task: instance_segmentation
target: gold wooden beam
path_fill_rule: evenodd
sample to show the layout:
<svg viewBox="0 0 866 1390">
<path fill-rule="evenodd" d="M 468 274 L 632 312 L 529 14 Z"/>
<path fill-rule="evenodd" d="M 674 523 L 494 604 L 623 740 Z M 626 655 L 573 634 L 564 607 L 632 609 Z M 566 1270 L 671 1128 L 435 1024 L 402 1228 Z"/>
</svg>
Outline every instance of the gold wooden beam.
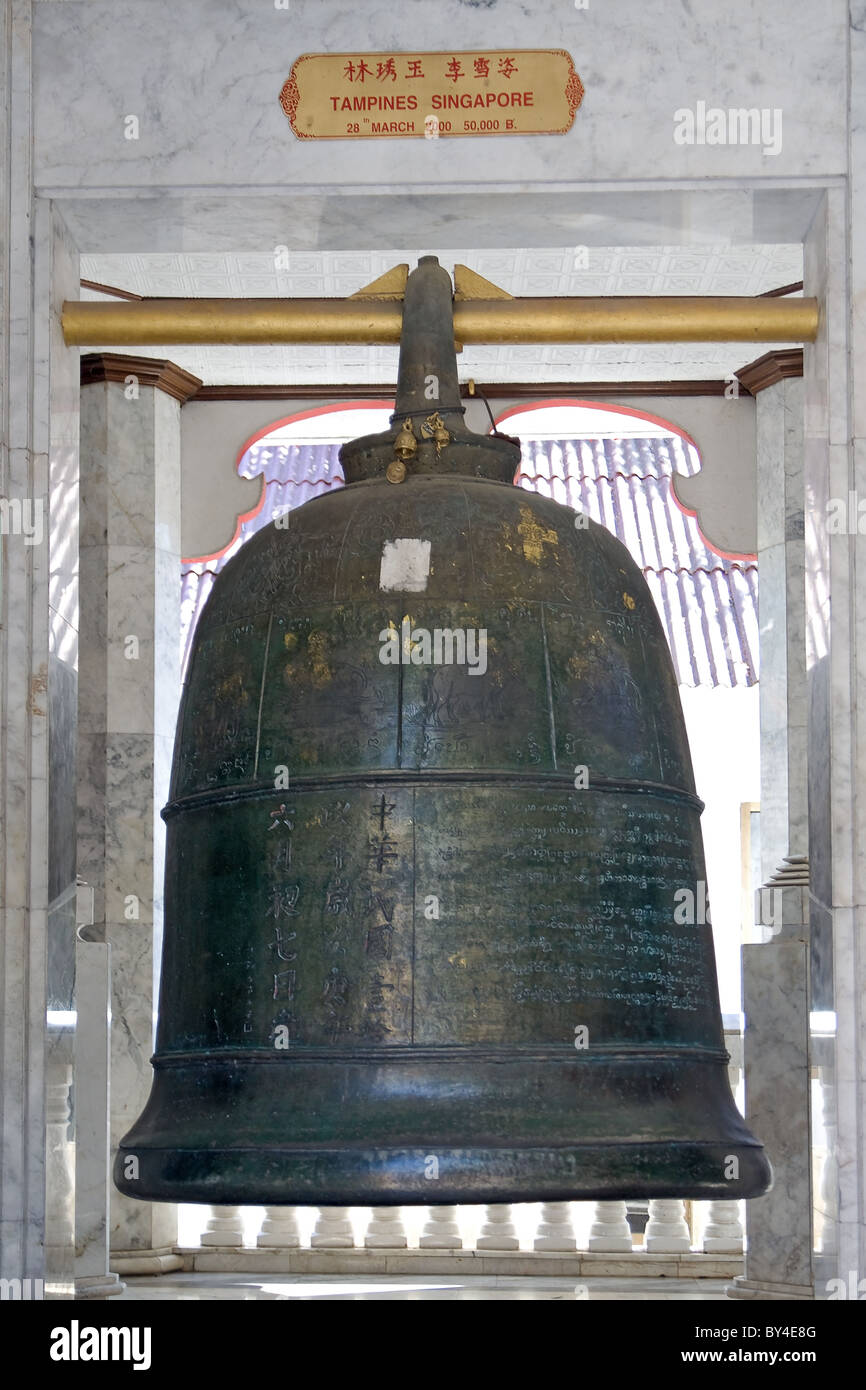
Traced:
<svg viewBox="0 0 866 1390">
<path fill-rule="evenodd" d="M 454 337 L 463 344 L 541 344 L 712 341 L 799 343 L 815 341 L 820 311 L 815 298 L 625 296 L 454 300 Z M 354 298 L 307 299 L 153 298 L 137 301 L 97 302 L 67 301 L 63 307 L 63 333 L 68 345 L 112 347 L 193 344 L 397 344 L 400 339 L 402 308 L 400 301 Z"/>
</svg>

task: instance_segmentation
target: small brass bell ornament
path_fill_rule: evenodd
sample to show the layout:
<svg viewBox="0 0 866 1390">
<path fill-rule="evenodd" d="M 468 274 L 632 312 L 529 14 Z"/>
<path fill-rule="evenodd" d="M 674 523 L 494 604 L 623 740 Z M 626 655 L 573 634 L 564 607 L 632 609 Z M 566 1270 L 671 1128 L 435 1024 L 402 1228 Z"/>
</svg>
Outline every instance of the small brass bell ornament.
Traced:
<svg viewBox="0 0 866 1390">
<path fill-rule="evenodd" d="M 412 428 L 412 419 L 408 418 L 403 424 L 394 442 L 394 458 L 386 468 L 386 477 L 388 481 L 395 484 L 402 483 L 407 475 L 406 462 L 413 457 L 417 450 L 418 444 Z"/>
<path fill-rule="evenodd" d="M 421 434 L 426 438 L 433 438 L 438 459 L 443 448 L 450 442 L 451 436 L 445 425 L 439 412 L 435 412 L 428 417 L 421 426 Z"/>
</svg>

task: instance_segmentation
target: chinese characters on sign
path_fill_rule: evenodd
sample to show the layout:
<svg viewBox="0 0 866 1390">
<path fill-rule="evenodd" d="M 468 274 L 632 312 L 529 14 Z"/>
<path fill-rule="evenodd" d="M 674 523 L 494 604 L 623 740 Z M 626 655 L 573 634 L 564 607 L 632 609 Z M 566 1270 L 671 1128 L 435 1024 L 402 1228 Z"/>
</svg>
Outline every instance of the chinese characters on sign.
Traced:
<svg viewBox="0 0 866 1390">
<path fill-rule="evenodd" d="M 279 99 L 298 139 L 344 139 L 388 137 L 430 137 L 564 133 L 570 129 L 585 91 L 569 54 L 563 50 L 516 50 L 454 53 L 306 54 L 296 59 Z"/>
</svg>

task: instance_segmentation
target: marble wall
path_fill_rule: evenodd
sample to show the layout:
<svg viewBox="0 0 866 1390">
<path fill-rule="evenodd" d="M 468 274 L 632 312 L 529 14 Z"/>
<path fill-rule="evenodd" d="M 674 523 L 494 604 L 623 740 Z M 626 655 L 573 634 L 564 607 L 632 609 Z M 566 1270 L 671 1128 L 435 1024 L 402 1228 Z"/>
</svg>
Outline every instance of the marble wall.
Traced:
<svg viewBox="0 0 866 1390">
<path fill-rule="evenodd" d="M 74 797 L 77 642 L 77 450 L 78 354 L 64 345 L 60 325 L 61 300 L 78 294 L 78 258 L 59 210 L 32 197 L 29 4 L 2 6 L 0 44 L 0 243 L 4 302 L 0 318 L 0 494 L 21 504 L 26 526 L 5 525 L 2 540 L 2 616 L 0 620 L 0 675 L 6 723 L 0 769 L 0 816 L 2 820 L 0 971 L 4 992 L 0 1011 L 3 1099 L 2 1158 L 0 1165 L 0 1268 L 5 1277 L 43 1279 L 46 1297 L 68 1297 L 72 1289 L 74 1244 L 72 1075 L 74 1034 L 75 852 Z"/>
<path fill-rule="evenodd" d="M 78 660 L 78 439 L 79 367 L 76 353 L 64 345 L 60 321 L 62 299 L 78 295 L 78 253 L 57 211 L 45 202 L 37 203 L 35 220 L 38 240 L 50 249 L 37 280 L 36 315 L 37 375 L 44 361 L 48 369 L 51 405 L 48 458 L 50 498 L 47 541 L 49 553 L 49 619 L 48 720 L 49 724 L 48 907 L 46 922 L 46 1012 L 48 1039 L 46 1086 L 55 1106 L 49 1107 L 47 1152 L 50 1166 L 46 1174 L 46 1249 L 55 1271 L 49 1287 L 68 1297 L 74 1281 L 74 1089 L 73 1079 L 74 1053 L 77 838 L 75 781 L 77 752 Z M 71 1100 L 69 1120 L 63 1123 L 64 1096 Z"/>
<path fill-rule="evenodd" d="M 208 0 L 85 0 L 36 4 L 37 182 L 50 189 L 159 187 L 178 192 L 206 185 L 266 190 L 285 202 L 287 231 L 296 192 L 314 189 L 327 201 L 329 188 L 413 187 L 418 193 L 532 181 L 556 183 L 804 177 L 845 172 L 845 0 L 824 0 L 808 5 L 780 5 L 774 0 L 694 0 L 688 5 L 606 4 L 528 6 L 521 0 L 438 0 L 358 7 L 295 0 L 285 9 L 254 0 L 217 7 Z M 294 137 L 277 99 L 295 58 L 306 52 L 441 51 L 451 45 L 458 50 L 550 47 L 571 51 L 586 93 L 571 132 L 561 137 L 439 140 L 303 141 Z M 702 101 L 709 107 L 781 110 L 782 144 L 778 154 L 764 154 L 765 145 L 676 144 L 673 113 Z M 138 139 L 125 139 L 124 117 L 139 119 Z"/>
</svg>

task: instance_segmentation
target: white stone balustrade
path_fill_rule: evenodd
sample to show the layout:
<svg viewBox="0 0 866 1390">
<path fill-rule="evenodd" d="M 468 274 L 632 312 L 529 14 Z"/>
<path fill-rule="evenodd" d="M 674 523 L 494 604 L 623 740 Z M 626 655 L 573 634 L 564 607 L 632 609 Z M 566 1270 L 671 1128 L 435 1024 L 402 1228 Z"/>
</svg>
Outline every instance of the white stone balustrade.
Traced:
<svg viewBox="0 0 866 1390">
<path fill-rule="evenodd" d="M 372 1207 L 371 1217 L 365 1233 L 364 1243 L 366 1248 L 406 1248 L 408 1243 L 402 1219 L 402 1209 L 398 1207 Z"/>
<path fill-rule="evenodd" d="M 428 1218 L 419 1241 L 419 1248 L 447 1250 L 462 1249 L 463 1241 L 457 1221 L 458 1206 L 441 1205 L 428 1207 Z"/>
<path fill-rule="evenodd" d="M 349 1217 L 350 1207 L 320 1207 L 315 1227 L 311 1239 L 311 1248 L 351 1248 L 355 1244 L 353 1223 Z"/>
<path fill-rule="evenodd" d="M 703 1252 L 715 1254 L 740 1254 L 743 1250 L 744 1232 L 739 1201 L 712 1201 L 708 1205 L 702 1241 Z"/>
<path fill-rule="evenodd" d="M 540 1222 L 534 1242 L 534 1250 L 567 1251 L 577 1250 L 577 1242 L 571 1220 L 570 1202 L 542 1203 Z"/>
<path fill-rule="evenodd" d="M 512 1219 L 512 1207 L 507 1204 L 492 1204 L 485 1207 L 485 1219 L 476 1242 L 476 1249 L 499 1250 L 518 1250 L 519 1242 Z"/>
<path fill-rule="evenodd" d="M 647 1252 L 670 1253 L 690 1251 L 691 1246 L 691 1238 L 688 1225 L 685 1219 L 685 1210 L 683 1201 L 679 1199 L 654 1199 L 649 1201 L 649 1218 L 645 1233 L 645 1248 Z"/>
<path fill-rule="evenodd" d="M 424 1252 L 439 1258 L 471 1259 L 473 1254 L 521 1260 L 521 1273 L 538 1256 L 538 1274 L 551 1272 L 550 1257 L 593 1257 L 591 1272 L 600 1272 L 604 1263 L 599 1257 L 609 1254 L 618 1274 L 630 1270 L 637 1276 L 650 1262 L 647 1257 L 678 1256 L 687 1260 L 683 1268 L 692 1277 L 700 1277 L 700 1261 L 707 1259 L 708 1277 L 719 1278 L 718 1260 L 741 1261 L 743 1252 L 742 1204 L 724 1199 L 701 1204 L 703 1215 L 694 1217 L 698 1236 L 694 1242 L 686 1218 L 686 1203 L 678 1198 L 650 1200 L 644 1244 L 634 1245 L 625 1201 L 486 1205 L 479 1227 L 476 1208 L 453 1205 L 427 1206 L 423 1228 L 414 1212 L 412 1221 L 403 1207 L 318 1207 L 313 1232 L 300 1214 L 307 1209 L 289 1206 L 266 1206 L 254 1249 L 244 1249 L 244 1207 L 212 1207 L 200 1240 L 203 1259 L 208 1251 L 243 1250 L 244 1269 L 255 1268 L 256 1249 L 271 1259 L 277 1250 L 290 1251 L 293 1262 L 309 1251 L 334 1251 L 335 1272 L 347 1272 L 364 1266 L 340 1264 L 340 1252 L 351 1252 L 345 1259 L 383 1258 L 393 1251 L 397 1259 L 423 1258 Z"/>
<path fill-rule="evenodd" d="M 626 1217 L 626 1201 L 602 1201 L 595 1204 L 594 1219 L 590 1231 L 588 1247 L 590 1251 L 613 1253 L 617 1252 L 630 1253 L 633 1247 L 631 1233 Z"/>
<path fill-rule="evenodd" d="M 201 1236 L 201 1245 L 238 1248 L 244 1245 L 242 1208 L 238 1206 L 210 1206 L 211 1215 Z"/>
<path fill-rule="evenodd" d="M 301 1244 L 301 1237 L 297 1217 L 297 1208 L 292 1206 L 267 1206 L 265 1210 L 265 1216 L 257 1236 L 257 1247 L 287 1249 L 298 1248 Z"/>
</svg>

